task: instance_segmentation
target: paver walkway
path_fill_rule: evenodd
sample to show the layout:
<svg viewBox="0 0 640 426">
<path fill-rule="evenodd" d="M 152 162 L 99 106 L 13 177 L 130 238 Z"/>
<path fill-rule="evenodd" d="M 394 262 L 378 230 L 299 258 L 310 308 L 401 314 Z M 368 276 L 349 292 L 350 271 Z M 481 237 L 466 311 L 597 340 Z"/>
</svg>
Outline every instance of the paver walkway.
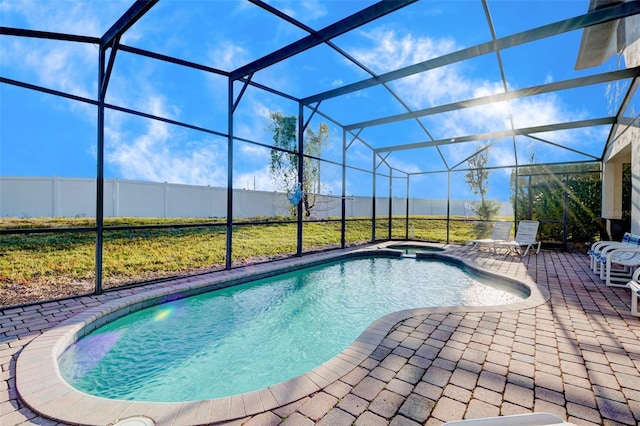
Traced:
<svg viewBox="0 0 640 426">
<path fill-rule="evenodd" d="M 473 261 L 484 268 L 521 278 L 529 278 L 551 293 L 549 302 L 532 309 L 485 313 L 429 314 L 399 322 L 372 355 L 354 370 L 316 394 L 289 405 L 253 417 L 226 423 L 232 425 L 425 425 L 439 425 L 451 420 L 542 411 L 556 414 L 578 425 L 637 425 L 640 421 L 640 319 L 629 314 L 629 289 L 609 288 L 590 272 L 586 254 L 545 251 L 522 258 L 497 256 L 452 245 L 449 252 Z M 57 424 L 38 416 L 22 404 L 15 388 L 15 360 L 21 349 L 41 333 L 69 317 L 112 298 L 145 290 L 138 288 L 94 296 L 11 309 L 0 312 L 0 362 L 2 378 L 0 390 L 0 424 L 4 426 L 23 424 Z"/>
</svg>

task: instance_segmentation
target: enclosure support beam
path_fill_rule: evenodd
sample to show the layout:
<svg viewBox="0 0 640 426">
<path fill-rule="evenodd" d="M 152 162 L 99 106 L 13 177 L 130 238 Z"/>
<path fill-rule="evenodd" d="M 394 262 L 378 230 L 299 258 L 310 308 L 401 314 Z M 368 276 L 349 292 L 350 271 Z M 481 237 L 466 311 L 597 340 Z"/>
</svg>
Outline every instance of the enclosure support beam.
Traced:
<svg viewBox="0 0 640 426">
<path fill-rule="evenodd" d="M 104 49 L 100 49 L 99 53 L 98 80 L 98 86 L 97 131 L 96 164 L 97 162 L 96 179 L 96 235 L 95 258 L 95 286 L 94 293 L 100 295 L 103 291 L 102 285 L 103 249 L 104 211 L 104 124 L 106 81 L 108 78 L 105 68 L 105 59 L 106 53 Z"/>
<path fill-rule="evenodd" d="M 640 13 L 640 1 L 630 1 L 617 5 L 592 11 L 582 15 L 511 35 L 454 52 L 416 64 L 402 68 L 374 77 L 301 99 L 306 104 L 321 101 L 344 95 L 423 72 L 429 70 L 460 62 L 490 53 L 498 50 L 502 50 L 538 40 L 580 29 L 593 25 L 618 19 Z"/>
<path fill-rule="evenodd" d="M 515 183 L 514 192 L 513 197 L 514 195 L 513 212 L 514 216 L 513 217 L 514 223 L 517 222 L 518 216 L 518 198 L 519 200 L 518 193 L 520 187 L 519 182 L 520 175 L 519 177 L 519 167 L 517 163 L 515 166 Z M 517 160 L 517 156 L 516 154 L 516 158 Z"/>
<path fill-rule="evenodd" d="M 40 31 L 0 26 L 0 35 L 4 35 L 24 37 L 45 39 L 95 44 L 100 45 L 100 39 L 95 37 L 83 36 L 60 33 L 52 32 Z"/>
<path fill-rule="evenodd" d="M 418 110 L 360 122 L 352 123 L 344 126 L 349 130 L 372 127 L 428 116 L 495 103 L 518 99 L 565 90 L 590 86 L 610 82 L 634 78 L 640 75 L 640 67 L 634 67 L 566 80 L 543 84 L 464 100 Z"/>
<path fill-rule="evenodd" d="M 104 106 L 104 100 L 106 97 L 106 92 L 107 88 L 113 68 L 118 49 L 118 45 L 120 38 L 119 36 L 114 38 L 110 46 L 109 45 L 110 51 L 109 60 L 106 66 L 106 68 L 103 73 L 103 77 L 101 80 L 101 84 L 99 88 L 99 96 L 103 101 L 103 108 Z M 106 51 L 107 46 L 103 46 L 101 50 Z"/>
<path fill-rule="evenodd" d="M 296 55 L 372 21 L 404 7 L 409 4 L 413 3 L 418 0 L 396 0 L 394 1 L 381 1 L 339 21 L 267 55 L 251 63 L 239 68 L 231 73 L 234 80 L 241 78 L 252 72 L 256 72 Z M 261 2 L 257 0 L 252 0 L 253 3 L 260 5 Z"/>
<path fill-rule="evenodd" d="M 377 152 L 391 152 L 443 145 L 449 145 L 459 143 L 484 140 L 489 139 L 499 139 L 513 136 L 522 135 L 527 136 L 533 133 L 542 133 L 563 130 L 614 124 L 616 121 L 616 117 L 604 117 L 602 118 L 590 119 L 546 125 L 536 126 L 511 130 L 496 131 L 437 140 L 398 145 L 376 149 Z"/>
<path fill-rule="evenodd" d="M 225 265 L 226 269 L 231 269 L 233 252 L 232 248 L 233 238 L 233 158 L 234 142 L 233 133 L 234 122 L 233 118 L 234 110 L 234 95 L 233 91 L 234 81 L 229 78 L 228 81 L 228 121 L 227 166 L 227 195 L 226 218 L 226 248 Z"/>
<path fill-rule="evenodd" d="M 302 103 L 298 103 L 298 121 L 297 125 L 298 135 L 298 171 L 297 169 L 298 177 L 298 182 L 303 189 L 302 194 L 303 194 L 302 199 L 297 206 L 297 243 L 296 256 L 302 256 L 303 236 L 303 216 L 304 212 L 303 205 L 308 195 L 304 189 L 306 182 L 304 182 L 304 116 L 303 118 L 304 110 L 304 106 Z"/>
<path fill-rule="evenodd" d="M 446 212 L 447 210 L 446 217 L 446 243 L 449 244 L 450 240 L 450 211 L 451 189 L 451 172 L 449 169 L 447 172 L 448 181 L 447 184 L 447 207 Z"/>
<path fill-rule="evenodd" d="M 638 76 L 634 77 L 617 112 L 616 117 L 618 123 L 624 123 L 624 114 L 627 109 L 634 98 L 635 93 L 640 89 L 640 72 Z M 617 138 L 621 136 L 617 131 L 617 124 L 616 126 L 612 126 L 608 137 L 602 152 L 601 158 L 604 159 L 607 152 L 611 145 Z M 631 123 L 627 124 L 631 126 Z"/>
<path fill-rule="evenodd" d="M 376 235 L 376 183 L 377 179 L 376 178 L 377 174 L 376 155 L 375 151 L 372 151 L 372 168 L 373 172 L 372 181 L 372 220 L 371 241 L 375 243 Z"/>
<path fill-rule="evenodd" d="M 104 46 L 112 43 L 113 39 L 118 38 L 134 24 L 150 9 L 159 1 L 157 0 L 137 0 L 116 22 L 101 38 L 101 45 Z"/>
<path fill-rule="evenodd" d="M 392 231 L 393 209 L 393 169 L 390 168 L 389 173 L 389 188 L 388 195 L 389 199 L 388 204 L 388 239 L 392 239 Z"/>
<path fill-rule="evenodd" d="M 341 197 L 341 241 L 340 246 L 343 250 L 346 246 L 346 153 L 348 148 L 346 141 L 346 130 L 342 127 L 342 163 L 341 167 L 342 171 L 342 180 L 341 184 L 342 188 Z"/>
<path fill-rule="evenodd" d="M 245 80 L 241 90 L 236 101 L 233 103 L 231 112 L 232 111 L 233 113 L 237 107 L 247 88 L 250 83 L 253 76 L 252 72 Z"/>
<path fill-rule="evenodd" d="M 408 240 L 409 238 L 409 207 L 410 201 L 409 203 L 410 197 L 410 175 L 406 175 L 406 201 L 405 222 L 405 239 Z"/>
<path fill-rule="evenodd" d="M 569 197 L 569 189 L 568 185 L 569 181 L 569 176 L 566 172 L 563 176 L 564 183 L 563 188 L 563 246 L 563 250 L 566 250 L 568 246 L 568 225 L 569 213 L 568 211 L 569 205 L 568 201 Z"/>
</svg>

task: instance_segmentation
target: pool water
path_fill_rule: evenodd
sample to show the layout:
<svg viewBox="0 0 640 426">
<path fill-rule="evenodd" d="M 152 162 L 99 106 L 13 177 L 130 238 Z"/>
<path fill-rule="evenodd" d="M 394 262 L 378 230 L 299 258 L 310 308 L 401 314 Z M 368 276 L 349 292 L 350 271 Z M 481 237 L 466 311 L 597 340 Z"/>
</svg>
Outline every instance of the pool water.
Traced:
<svg viewBox="0 0 640 426">
<path fill-rule="evenodd" d="M 373 321 L 386 314 L 408 308 L 459 305 L 493 305 L 514 303 L 527 296 L 508 287 L 498 288 L 482 283 L 453 264 L 406 258 L 375 257 L 346 260 L 284 274 L 155 306 L 126 315 L 88 334 L 65 351 L 59 359 L 61 373 L 68 382 L 81 391 L 106 398 L 145 401 L 172 402 L 210 399 L 257 390 L 303 374 L 334 357 L 352 343 Z"/>
</svg>

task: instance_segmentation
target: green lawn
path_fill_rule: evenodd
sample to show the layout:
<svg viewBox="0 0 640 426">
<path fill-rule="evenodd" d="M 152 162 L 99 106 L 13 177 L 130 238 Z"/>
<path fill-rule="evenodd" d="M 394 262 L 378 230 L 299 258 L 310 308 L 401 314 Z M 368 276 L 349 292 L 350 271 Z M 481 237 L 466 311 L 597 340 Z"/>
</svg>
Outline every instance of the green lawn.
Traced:
<svg viewBox="0 0 640 426">
<path fill-rule="evenodd" d="M 212 226 L 225 223 L 220 219 L 172 219 L 110 218 L 105 220 L 103 252 L 103 287 L 108 288 L 170 276 L 221 269 L 225 267 L 226 226 Z M 59 288 L 62 293 L 91 291 L 95 278 L 95 230 L 86 230 L 81 232 L 43 233 L 0 235 L 0 290 L 19 292 L 46 287 L 55 294 L 55 288 Z M 233 235 L 233 266 L 239 266 L 292 255 L 296 252 L 297 224 L 293 222 L 234 226 Z M 340 223 L 341 222 L 303 222 L 303 252 L 307 252 L 340 247 Z M 0 229 L 93 228 L 96 221 L 87 218 L 45 219 L 0 219 Z M 409 238 L 444 242 L 446 238 L 446 219 L 430 218 L 412 218 L 409 223 Z M 346 245 L 360 245 L 371 241 L 371 219 L 346 222 Z M 461 242 L 479 235 L 478 223 L 452 220 L 449 237 L 451 242 Z M 208 224 L 193 227 L 122 230 L 113 227 L 159 225 L 175 225 L 176 223 L 193 225 Z M 406 231 L 404 218 L 393 218 L 392 239 L 404 239 Z M 376 239 L 388 239 L 388 220 L 376 220 Z"/>
</svg>

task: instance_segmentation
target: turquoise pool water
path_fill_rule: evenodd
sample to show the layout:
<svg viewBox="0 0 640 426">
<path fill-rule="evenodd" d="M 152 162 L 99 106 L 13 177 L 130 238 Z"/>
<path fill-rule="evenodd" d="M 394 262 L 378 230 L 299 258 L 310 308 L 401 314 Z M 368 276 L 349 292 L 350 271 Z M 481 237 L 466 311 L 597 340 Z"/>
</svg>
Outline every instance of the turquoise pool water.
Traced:
<svg viewBox="0 0 640 426">
<path fill-rule="evenodd" d="M 436 306 L 506 304 L 522 300 L 526 295 L 508 287 L 497 288 L 482 282 L 450 263 L 402 258 L 375 257 L 339 261 L 155 306 L 129 314 L 90 333 L 66 350 L 58 361 L 64 379 L 81 391 L 106 398 L 165 402 L 200 400 L 233 395 L 263 388 L 303 374 L 337 355 L 356 339 L 374 320 L 386 314 L 409 308 Z"/>
</svg>

